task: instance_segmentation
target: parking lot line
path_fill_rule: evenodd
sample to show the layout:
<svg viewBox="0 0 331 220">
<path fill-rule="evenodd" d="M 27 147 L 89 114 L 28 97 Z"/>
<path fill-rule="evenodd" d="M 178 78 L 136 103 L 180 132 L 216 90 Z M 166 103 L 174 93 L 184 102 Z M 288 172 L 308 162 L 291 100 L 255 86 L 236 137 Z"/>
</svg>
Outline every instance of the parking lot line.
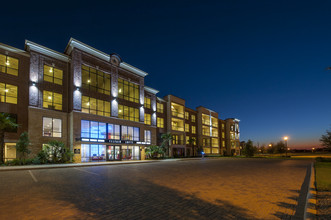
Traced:
<svg viewBox="0 0 331 220">
<path fill-rule="evenodd" d="M 74 168 L 74 169 L 82 171 L 88 173 L 96 175 L 101 175 L 93 172 L 88 171 L 78 168 Z"/>
<path fill-rule="evenodd" d="M 27 171 L 29 172 L 31 176 L 34 181 L 34 182 L 38 182 L 38 181 L 34 175 L 31 170 Z"/>
</svg>

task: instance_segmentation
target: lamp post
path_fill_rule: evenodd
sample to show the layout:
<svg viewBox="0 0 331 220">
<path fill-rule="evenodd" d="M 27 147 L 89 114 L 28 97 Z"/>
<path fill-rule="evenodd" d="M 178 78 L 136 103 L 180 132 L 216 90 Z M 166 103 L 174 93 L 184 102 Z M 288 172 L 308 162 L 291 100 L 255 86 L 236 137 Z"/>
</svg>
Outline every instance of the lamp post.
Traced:
<svg viewBox="0 0 331 220">
<path fill-rule="evenodd" d="M 287 156 L 287 152 L 288 148 L 287 147 L 287 143 L 288 137 L 286 136 L 283 138 L 285 142 L 286 152 L 286 158 Z"/>
</svg>

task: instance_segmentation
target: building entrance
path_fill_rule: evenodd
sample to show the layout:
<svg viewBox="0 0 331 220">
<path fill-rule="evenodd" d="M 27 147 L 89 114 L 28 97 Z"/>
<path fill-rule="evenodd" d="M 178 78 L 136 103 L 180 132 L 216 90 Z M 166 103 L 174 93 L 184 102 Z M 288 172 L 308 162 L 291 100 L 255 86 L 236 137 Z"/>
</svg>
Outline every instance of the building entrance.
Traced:
<svg viewBox="0 0 331 220">
<path fill-rule="evenodd" d="M 121 160 L 121 156 L 120 154 L 121 150 L 121 146 L 107 146 L 107 159 L 108 161 Z"/>
</svg>

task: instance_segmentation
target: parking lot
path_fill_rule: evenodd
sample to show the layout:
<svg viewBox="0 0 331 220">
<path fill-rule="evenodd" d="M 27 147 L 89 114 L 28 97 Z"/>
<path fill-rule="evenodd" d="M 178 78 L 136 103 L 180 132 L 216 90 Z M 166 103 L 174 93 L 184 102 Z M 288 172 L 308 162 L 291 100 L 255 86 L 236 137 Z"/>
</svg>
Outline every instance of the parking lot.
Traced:
<svg viewBox="0 0 331 220">
<path fill-rule="evenodd" d="M 298 214 L 301 201 L 300 196 L 301 188 L 311 161 L 303 160 L 247 159 L 235 159 L 231 158 L 211 159 L 174 161 L 170 160 L 151 163 L 68 168 L 13 171 L 0 172 L 0 219 L 162 219 L 289 219 Z"/>
</svg>

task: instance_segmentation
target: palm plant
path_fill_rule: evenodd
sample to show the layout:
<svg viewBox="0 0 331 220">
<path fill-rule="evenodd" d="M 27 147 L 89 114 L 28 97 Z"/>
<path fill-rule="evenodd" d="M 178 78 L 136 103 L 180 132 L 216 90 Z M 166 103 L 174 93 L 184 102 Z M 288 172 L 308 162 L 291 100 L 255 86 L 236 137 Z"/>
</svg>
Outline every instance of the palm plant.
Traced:
<svg viewBox="0 0 331 220">
<path fill-rule="evenodd" d="M 163 141 L 162 142 L 161 146 L 166 149 L 166 155 L 170 156 L 170 152 L 169 145 L 170 147 L 170 142 L 172 139 L 172 135 L 169 131 L 168 133 L 162 134 L 161 137 Z"/>
<path fill-rule="evenodd" d="M 7 131 L 18 127 L 18 123 L 17 125 L 13 120 L 13 118 L 9 115 L 11 114 L 5 113 L 0 113 L 0 164 L 3 164 L 4 162 L 4 149 L 5 145 L 4 140 L 5 132 L 7 132 Z"/>
<path fill-rule="evenodd" d="M 193 156 L 195 156 L 195 152 L 194 148 L 195 150 L 194 146 L 195 140 L 194 138 L 189 138 L 188 140 L 188 144 L 191 146 L 193 154 Z"/>
</svg>

